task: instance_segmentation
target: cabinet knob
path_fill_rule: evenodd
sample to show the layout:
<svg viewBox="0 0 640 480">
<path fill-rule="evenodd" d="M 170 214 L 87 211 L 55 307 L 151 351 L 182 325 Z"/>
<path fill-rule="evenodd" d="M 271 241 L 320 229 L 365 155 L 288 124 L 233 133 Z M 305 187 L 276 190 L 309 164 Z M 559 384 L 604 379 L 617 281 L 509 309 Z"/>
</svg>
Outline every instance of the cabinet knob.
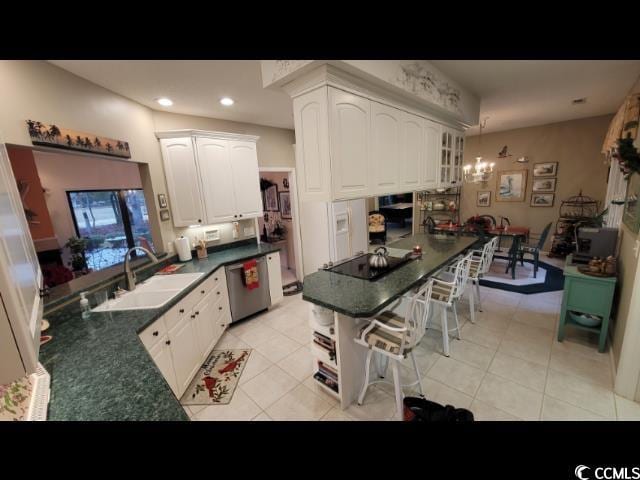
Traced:
<svg viewBox="0 0 640 480">
<path fill-rule="evenodd" d="M 180 309 L 179 312 L 180 313 L 184 313 L 184 309 Z"/>
<path fill-rule="evenodd" d="M 220 291 L 215 292 L 218 294 L 216 295 L 220 295 Z"/>
<path fill-rule="evenodd" d="M 200 219 L 198 219 L 198 222 L 200 223 L 203 221 Z"/>
<path fill-rule="evenodd" d="M 168 339 L 165 343 L 166 345 L 170 345 L 171 343 L 170 339 L 169 341 Z"/>
<path fill-rule="evenodd" d="M 238 216 L 239 215 L 234 215 L 234 218 L 237 218 Z"/>
<path fill-rule="evenodd" d="M 214 281 L 218 281 L 218 278 L 216 277 L 215 276 Z"/>
<path fill-rule="evenodd" d="M 195 315 L 191 315 L 191 318 L 194 319 L 195 317 Z"/>
<path fill-rule="evenodd" d="M 218 307 L 220 311 L 221 310 L 224 308 L 221 306 Z"/>
<path fill-rule="evenodd" d="M 240 213 L 239 217 L 243 217 L 242 213 L 241 215 Z"/>
<path fill-rule="evenodd" d="M 199 311 L 197 311 L 196 310 L 195 315 L 199 315 Z"/>
<path fill-rule="evenodd" d="M 201 290 L 201 294 L 204 294 L 205 292 L 205 290 Z"/>
<path fill-rule="evenodd" d="M 158 336 L 159 332 L 157 331 L 155 331 L 151 334 L 154 336 Z"/>
<path fill-rule="evenodd" d="M 223 327 L 227 326 L 225 324 L 221 324 L 222 328 Z"/>
<path fill-rule="evenodd" d="M 269 255 L 268 260 L 271 260 L 273 258 L 270 256 Z"/>
</svg>

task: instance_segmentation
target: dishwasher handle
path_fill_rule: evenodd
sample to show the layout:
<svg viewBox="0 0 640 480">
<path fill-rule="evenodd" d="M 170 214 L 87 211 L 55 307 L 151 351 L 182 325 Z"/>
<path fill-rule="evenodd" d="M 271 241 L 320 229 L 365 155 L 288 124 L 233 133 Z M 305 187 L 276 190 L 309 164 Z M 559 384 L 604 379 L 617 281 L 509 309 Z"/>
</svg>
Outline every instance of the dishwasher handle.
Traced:
<svg viewBox="0 0 640 480">
<path fill-rule="evenodd" d="M 225 267 L 229 270 L 235 270 L 243 268 L 244 263 L 241 263 L 232 265 Z M 264 263 L 265 260 L 264 257 L 257 257 L 259 258 L 255 258 L 256 262 L 259 263 Z"/>
</svg>

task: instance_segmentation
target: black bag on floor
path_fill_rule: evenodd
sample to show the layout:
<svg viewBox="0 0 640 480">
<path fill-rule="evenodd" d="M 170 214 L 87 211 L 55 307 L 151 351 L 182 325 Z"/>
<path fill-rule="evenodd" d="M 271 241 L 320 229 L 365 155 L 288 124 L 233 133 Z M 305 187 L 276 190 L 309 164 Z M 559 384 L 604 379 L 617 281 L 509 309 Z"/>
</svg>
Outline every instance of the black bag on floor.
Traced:
<svg viewBox="0 0 640 480">
<path fill-rule="evenodd" d="M 460 408 L 456 408 L 451 405 L 444 406 L 440 404 L 418 397 L 405 397 L 403 401 L 404 406 L 403 411 L 404 421 L 415 422 L 448 422 L 452 423 L 467 422 L 473 422 L 474 418 L 473 413 L 466 409 Z"/>
</svg>

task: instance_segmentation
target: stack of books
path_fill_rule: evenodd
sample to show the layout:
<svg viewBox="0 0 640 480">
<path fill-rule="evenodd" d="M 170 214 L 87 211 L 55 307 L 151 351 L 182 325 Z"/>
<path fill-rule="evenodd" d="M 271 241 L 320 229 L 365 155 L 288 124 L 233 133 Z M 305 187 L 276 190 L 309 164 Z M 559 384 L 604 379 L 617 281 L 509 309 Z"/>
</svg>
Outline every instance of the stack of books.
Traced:
<svg viewBox="0 0 640 480">
<path fill-rule="evenodd" d="M 339 389 L 338 384 L 338 376 L 337 372 L 322 362 L 318 360 L 318 371 L 314 374 L 314 378 L 318 381 L 322 383 L 337 393 Z"/>
<path fill-rule="evenodd" d="M 330 338 L 326 336 L 314 331 L 313 334 L 313 340 L 315 344 L 328 351 L 331 360 L 335 360 L 335 342 Z"/>
</svg>

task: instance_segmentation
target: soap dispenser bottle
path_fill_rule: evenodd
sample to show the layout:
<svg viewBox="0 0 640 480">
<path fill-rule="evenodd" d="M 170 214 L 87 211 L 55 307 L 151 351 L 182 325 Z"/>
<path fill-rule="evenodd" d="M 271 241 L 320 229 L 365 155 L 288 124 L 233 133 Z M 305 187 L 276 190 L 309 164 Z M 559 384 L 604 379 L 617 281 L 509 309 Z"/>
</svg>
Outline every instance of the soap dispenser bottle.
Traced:
<svg viewBox="0 0 640 480">
<path fill-rule="evenodd" d="M 80 295 L 80 305 L 82 314 L 82 318 L 88 318 L 90 315 L 91 310 L 89 302 L 90 301 L 86 298 L 87 292 L 81 292 Z"/>
</svg>

